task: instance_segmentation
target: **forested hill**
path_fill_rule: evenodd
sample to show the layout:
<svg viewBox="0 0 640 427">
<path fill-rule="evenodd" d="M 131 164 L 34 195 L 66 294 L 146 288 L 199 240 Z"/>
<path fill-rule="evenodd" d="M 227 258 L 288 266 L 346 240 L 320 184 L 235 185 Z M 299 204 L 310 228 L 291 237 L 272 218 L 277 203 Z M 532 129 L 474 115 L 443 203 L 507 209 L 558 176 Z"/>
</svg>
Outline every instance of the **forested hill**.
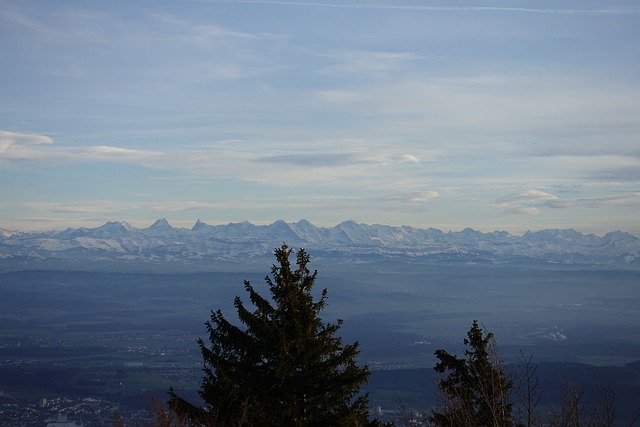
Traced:
<svg viewBox="0 0 640 427">
<path fill-rule="evenodd" d="M 317 257 L 342 258 L 364 262 L 389 258 L 423 262 L 449 261 L 499 263 L 512 262 L 532 262 L 640 267 L 640 239 L 626 232 L 614 231 L 601 236 L 582 233 L 573 229 L 530 231 L 522 235 L 513 235 L 503 230 L 485 233 L 468 228 L 461 231 L 444 232 L 433 228 L 424 229 L 406 226 L 370 225 L 347 221 L 332 227 L 318 227 L 305 220 L 292 223 L 277 221 L 269 225 L 257 225 L 247 222 L 218 225 L 208 225 L 198 220 L 191 229 L 173 227 L 162 218 L 147 228 L 136 228 L 123 221 L 109 222 L 97 228 L 71 228 L 61 231 L 30 233 L 0 229 L 0 263 L 5 267 L 19 264 L 25 267 L 45 261 L 78 262 L 111 262 L 194 264 L 219 261 L 236 261 L 271 255 L 274 248 L 284 242 L 295 247 L 304 247 Z"/>
</svg>

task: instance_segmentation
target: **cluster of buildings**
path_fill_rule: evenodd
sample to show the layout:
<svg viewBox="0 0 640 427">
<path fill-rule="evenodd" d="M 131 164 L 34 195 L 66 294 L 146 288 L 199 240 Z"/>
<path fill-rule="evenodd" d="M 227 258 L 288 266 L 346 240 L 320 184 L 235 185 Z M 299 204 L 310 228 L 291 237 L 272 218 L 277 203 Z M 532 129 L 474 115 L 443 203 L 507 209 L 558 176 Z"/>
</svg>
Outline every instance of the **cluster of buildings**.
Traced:
<svg viewBox="0 0 640 427">
<path fill-rule="evenodd" d="M 3 426 L 20 427 L 101 427 L 123 425 L 151 425 L 152 414 L 144 409 L 131 409 L 111 401 L 92 398 L 75 398 L 59 397 L 43 398 L 38 402 L 22 402 L 5 393 L 0 392 L 0 418 Z"/>
</svg>

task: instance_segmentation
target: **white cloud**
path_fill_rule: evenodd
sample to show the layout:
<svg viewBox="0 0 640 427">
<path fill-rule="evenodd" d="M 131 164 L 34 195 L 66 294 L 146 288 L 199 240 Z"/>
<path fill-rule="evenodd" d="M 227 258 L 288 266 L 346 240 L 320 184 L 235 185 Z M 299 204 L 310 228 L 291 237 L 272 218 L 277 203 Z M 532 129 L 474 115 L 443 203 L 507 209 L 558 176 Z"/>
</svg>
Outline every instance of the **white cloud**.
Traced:
<svg viewBox="0 0 640 427">
<path fill-rule="evenodd" d="M 543 208 L 552 209 L 568 209 L 585 208 L 594 209 L 610 207 L 629 207 L 640 206 L 640 193 L 636 192 L 625 193 L 608 196 L 575 198 L 559 198 L 552 194 L 533 189 L 524 192 L 511 194 L 497 199 L 495 207 L 500 211 L 520 214 L 533 215 L 537 215 L 541 214 Z"/>
<path fill-rule="evenodd" d="M 355 101 L 359 101 L 360 97 L 360 93 L 350 90 L 322 90 L 317 92 L 316 91 L 316 96 L 320 101 L 339 104 L 352 102 Z"/>
<path fill-rule="evenodd" d="M 555 201 L 558 199 L 555 195 L 535 189 L 530 189 L 525 191 L 511 194 L 498 198 L 495 205 L 500 211 L 526 215 L 539 215 L 541 212 L 540 207 L 545 205 L 548 201 Z"/>
<path fill-rule="evenodd" d="M 640 205 L 640 193 L 636 192 L 634 193 L 624 194 L 605 197 L 600 197 L 584 198 L 561 200 L 551 200 L 545 203 L 545 206 L 552 208 L 562 209 L 578 207 L 587 208 L 595 208 L 609 205 L 616 206 L 624 206 L 628 207 Z"/>
<path fill-rule="evenodd" d="M 416 156 L 411 154 L 405 154 L 397 155 L 399 154 L 381 152 L 381 153 L 374 154 L 362 155 L 361 160 L 365 163 L 367 163 L 385 166 L 396 165 L 408 164 L 420 165 L 421 163 L 420 159 Z"/>
<path fill-rule="evenodd" d="M 20 133 L 0 130 L 0 153 L 5 153 L 12 145 L 30 145 L 53 144 L 53 140 L 49 137 L 44 135 L 33 133 Z"/>
<path fill-rule="evenodd" d="M 640 92 L 636 85 L 623 81 L 603 85 L 601 81 L 542 72 L 534 74 L 481 74 L 440 78 L 416 75 L 397 79 L 390 83 L 364 81 L 352 86 L 322 89 L 316 92 L 314 99 L 334 114 L 339 113 L 351 118 L 352 129 L 359 134 L 390 138 L 394 136 L 411 138 L 417 135 L 429 135 L 432 140 L 447 140 L 437 144 L 442 152 L 473 157 L 480 153 L 495 151 L 504 156 L 550 156 L 576 154 L 600 155 L 607 154 L 638 155 L 637 135 L 640 131 L 640 124 L 636 114 L 640 109 Z"/>
<path fill-rule="evenodd" d="M 141 150 L 106 145 L 79 147 L 57 146 L 51 137 L 34 133 L 20 133 L 0 130 L 0 160 L 15 161 L 19 160 L 24 161 L 28 160 L 32 161 L 49 162 L 104 160 L 129 162 L 133 161 L 148 160 L 153 157 L 160 156 L 164 153 L 155 151 Z"/>
<path fill-rule="evenodd" d="M 583 179 L 589 181 L 612 182 L 635 182 L 640 181 L 640 153 L 637 155 L 622 155 L 618 153 L 614 144 L 610 144 L 608 148 L 612 151 L 608 154 L 590 155 L 566 155 L 562 154 L 544 159 L 544 165 L 545 169 L 555 171 L 556 176 L 565 176 Z M 603 152 L 607 146 L 606 144 L 602 148 Z"/>
<path fill-rule="evenodd" d="M 140 150 L 111 146 L 88 146 L 90 147 L 76 148 L 68 151 L 79 159 L 84 160 L 103 160 L 126 161 L 133 161 L 142 159 L 146 159 L 153 156 L 161 156 L 163 153 L 155 151 Z"/>
<path fill-rule="evenodd" d="M 518 193 L 514 193 L 500 198 L 495 201 L 498 203 L 524 202 L 555 200 L 558 198 L 554 195 L 549 193 L 534 189 L 531 189 L 526 191 Z"/>
<path fill-rule="evenodd" d="M 26 160 L 37 159 L 42 157 L 41 145 L 49 145 L 54 143 L 52 137 L 34 133 L 23 133 L 0 130 L 0 160 Z"/>
<path fill-rule="evenodd" d="M 360 51 L 347 51 L 324 55 L 322 56 L 329 64 L 322 67 L 318 72 L 339 77 L 343 77 L 346 75 L 382 77 L 384 77 L 403 69 L 407 62 L 419 59 L 418 55 L 412 53 L 402 52 Z M 393 78 L 397 78 L 396 73 Z"/>
<path fill-rule="evenodd" d="M 380 200 L 388 201 L 401 202 L 418 203 L 417 204 L 425 202 L 435 198 L 440 197 L 440 193 L 436 191 L 431 190 L 427 191 L 420 191 L 399 193 L 393 194 L 386 196 L 380 198 Z"/>
<path fill-rule="evenodd" d="M 287 164 L 291 166 L 306 167 L 334 167 L 356 163 L 361 161 L 357 153 L 349 152 L 332 152 L 322 151 L 322 152 L 282 154 L 276 155 L 268 155 L 257 159 L 258 162 Z"/>
<path fill-rule="evenodd" d="M 21 205 L 39 212 L 39 215 L 56 215 L 56 214 L 117 216 L 132 211 L 177 212 L 188 211 L 198 209 L 215 209 L 227 206 L 225 203 L 187 200 L 176 200 L 161 202 L 139 202 L 127 203 L 108 200 L 87 200 L 83 201 L 53 202 L 23 202 Z"/>
<path fill-rule="evenodd" d="M 232 30 L 216 24 L 198 24 L 194 25 L 193 22 L 188 22 L 173 15 L 165 14 L 153 14 L 152 17 L 157 21 L 161 23 L 166 24 L 166 28 L 172 29 L 178 36 L 174 38 L 168 38 L 168 41 L 173 42 L 176 40 L 185 42 L 198 48 L 207 50 L 216 49 L 223 47 L 227 48 L 236 46 L 236 41 L 253 41 L 259 39 L 259 37 L 250 33 Z"/>
<path fill-rule="evenodd" d="M 117 202 L 106 200 L 89 200 L 85 201 L 57 202 L 25 202 L 20 204 L 23 206 L 47 214 L 94 214 L 104 212 L 113 212 L 124 211 L 127 209 L 127 205 Z"/>
<path fill-rule="evenodd" d="M 399 157 L 401 161 L 417 164 L 419 165 L 421 163 L 419 159 L 415 156 L 410 154 L 404 154 Z"/>
<path fill-rule="evenodd" d="M 615 14 L 616 9 L 562 11 L 513 8 L 422 6 L 416 2 L 340 2 L 234 1 L 225 6 L 166 2 L 149 7 L 133 2 L 108 8 L 56 2 L 33 8 L 0 1 L 0 46 L 8 47 L 2 104 L 6 128 L 50 132 L 56 138 L 35 133 L 0 131 L 0 162 L 31 161 L 4 173 L 22 189 L 3 193 L 3 203 L 16 203 L 21 200 L 68 200 L 75 188 L 42 186 L 40 168 L 85 162 L 94 167 L 59 168 L 51 175 L 71 183 L 113 171 L 113 163 L 152 167 L 94 182 L 98 188 L 89 197 L 108 197 L 117 188 L 129 189 L 124 179 L 136 175 L 135 189 L 157 203 L 140 205 L 140 212 L 228 209 L 228 215 L 279 208 L 265 199 L 282 201 L 285 194 L 301 197 L 279 207 L 307 207 L 316 213 L 322 202 L 309 199 L 311 192 L 329 201 L 324 209 L 334 217 L 386 217 L 414 223 L 427 221 L 426 216 L 408 213 L 430 207 L 429 220 L 487 223 L 497 208 L 508 212 L 540 216 L 529 221 L 584 221 L 567 208 L 626 207 L 625 219 L 637 211 L 637 196 L 631 196 L 640 181 L 640 120 L 640 91 L 633 73 L 633 35 L 626 18 L 607 16 L 535 17 L 530 13 Z M 270 21 L 246 12 L 266 9 L 249 5 L 278 4 Z M 581 188 L 571 195 L 554 190 L 554 184 Z M 593 210 L 581 209 L 596 222 L 608 221 Z M 186 198 L 185 202 L 161 202 L 172 195 Z M 101 208 L 88 205 L 66 206 L 81 211 Z M 223 199 L 244 199 L 237 209 Z M 295 10 L 299 7 L 321 7 L 334 10 Z M 215 192 L 216 201 L 199 198 Z M 525 221 L 502 216 L 499 221 Z M 121 212 L 116 205 L 103 209 Z"/>
<path fill-rule="evenodd" d="M 540 210 L 536 207 L 532 207 L 518 206 L 519 207 L 514 207 L 506 210 L 510 210 L 513 213 L 527 215 L 538 215 L 540 214 Z"/>
<path fill-rule="evenodd" d="M 159 168 L 174 170 L 186 177 L 205 178 L 216 180 L 223 179 L 227 181 L 260 183 L 275 188 L 288 188 L 309 185 L 330 185 L 334 191 L 348 187 L 350 193 L 357 193 L 360 188 L 364 191 L 380 189 L 388 191 L 398 187 L 415 187 L 416 181 L 411 176 L 419 172 L 423 159 L 430 159 L 430 154 L 426 151 L 413 154 L 390 151 L 385 141 L 376 141 L 338 138 L 310 139 L 303 143 L 287 141 L 260 144 L 236 142 L 232 144 L 203 144 L 190 150 L 179 150 L 150 160 Z M 385 168 L 385 174 L 380 173 L 381 168 Z"/>
</svg>

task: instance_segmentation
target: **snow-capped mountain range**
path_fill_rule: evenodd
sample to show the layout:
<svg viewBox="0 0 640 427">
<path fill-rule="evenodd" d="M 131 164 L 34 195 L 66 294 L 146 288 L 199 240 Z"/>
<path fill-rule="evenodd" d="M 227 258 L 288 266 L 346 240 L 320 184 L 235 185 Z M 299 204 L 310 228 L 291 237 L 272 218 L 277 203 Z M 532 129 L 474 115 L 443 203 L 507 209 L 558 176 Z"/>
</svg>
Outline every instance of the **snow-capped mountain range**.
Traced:
<svg viewBox="0 0 640 427">
<path fill-rule="evenodd" d="M 468 228 L 457 232 L 445 232 L 432 228 L 423 229 L 406 226 L 369 225 L 347 220 L 333 227 L 317 227 L 304 219 L 290 224 L 280 220 L 268 225 L 255 225 L 249 222 L 209 225 L 198 220 L 191 229 L 173 227 L 163 218 L 147 228 L 136 228 L 123 221 L 109 222 L 97 228 L 81 228 L 47 232 L 19 232 L 0 229 L 0 258 L 5 264 L 14 261 L 25 266 L 31 261 L 101 261 L 171 263 L 203 263 L 207 261 L 241 260 L 259 256 L 271 255 L 274 249 L 284 242 L 293 247 L 303 247 L 313 256 L 357 259 L 364 262 L 387 258 L 421 261 L 455 261 L 500 263 L 522 261 L 594 265 L 624 265 L 632 267 L 640 266 L 640 239 L 628 233 L 617 231 L 601 236 L 586 234 L 570 229 L 528 232 L 521 236 L 513 235 L 504 231 L 485 233 Z"/>
</svg>

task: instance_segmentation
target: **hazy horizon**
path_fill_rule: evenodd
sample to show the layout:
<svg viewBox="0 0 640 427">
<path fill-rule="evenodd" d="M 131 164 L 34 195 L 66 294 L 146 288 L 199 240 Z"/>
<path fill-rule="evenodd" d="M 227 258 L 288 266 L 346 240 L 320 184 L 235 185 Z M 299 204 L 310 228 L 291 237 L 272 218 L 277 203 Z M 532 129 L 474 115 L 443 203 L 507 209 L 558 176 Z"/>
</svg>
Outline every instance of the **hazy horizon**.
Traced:
<svg viewBox="0 0 640 427">
<path fill-rule="evenodd" d="M 124 223 L 141 230 L 152 227 L 157 221 L 167 221 L 171 227 L 178 229 L 191 229 L 199 222 L 203 223 L 210 226 L 220 226 L 243 223 L 247 222 L 256 226 L 269 226 L 283 219 L 277 219 L 273 221 L 257 222 L 247 220 L 233 221 L 209 221 L 198 218 L 191 220 L 172 221 L 166 218 L 158 218 L 150 222 L 142 221 L 134 222 L 122 219 L 114 219 L 103 222 L 96 221 L 82 226 L 76 226 L 72 225 L 62 228 L 47 228 L 47 227 L 27 229 L 8 228 L 0 224 L 0 230 L 11 232 L 38 233 L 39 232 L 59 232 L 69 229 L 75 229 L 86 228 L 93 229 L 98 228 L 109 223 Z M 370 226 L 379 225 L 393 227 L 412 227 L 418 229 L 426 229 L 431 228 L 439 230 L 443 232 L 460 232 L 466 229 L 470 229 L 484 233 L 501 232 L 506 232 L 514 236 L 521 236 L 527 232 L 535 232 L 547 230 L 567 230 L 572 229 L 584 235 L 593 234 L 601 237 L 608 233 L 621 231 L 640 238 L 640 235 L 623 230 L 618 229 L 614 230 L 606 230 L 600 233 L 596 232 L 586 232 L 575 227 L 555 228 L 526 229 L 521 232 L 515 232 L 502 229 L 481 229 L 469 226 L 456 229 L 448 229 L 431 226 L 420 227 L 416 226 L 409 226 L 405 224 L 393 224 L 371 223 L 362 222 L 351 219 L 346 219 L 337 223 L 321 224 L 315 223 L 304 218 L 293 221 L 284 221 L 288 224 L 294 224 L 303 221 L 307 221 L 317 228 L 333 228 L 343 223 L 353 221 L 359 224 Z"/>
</svg>

